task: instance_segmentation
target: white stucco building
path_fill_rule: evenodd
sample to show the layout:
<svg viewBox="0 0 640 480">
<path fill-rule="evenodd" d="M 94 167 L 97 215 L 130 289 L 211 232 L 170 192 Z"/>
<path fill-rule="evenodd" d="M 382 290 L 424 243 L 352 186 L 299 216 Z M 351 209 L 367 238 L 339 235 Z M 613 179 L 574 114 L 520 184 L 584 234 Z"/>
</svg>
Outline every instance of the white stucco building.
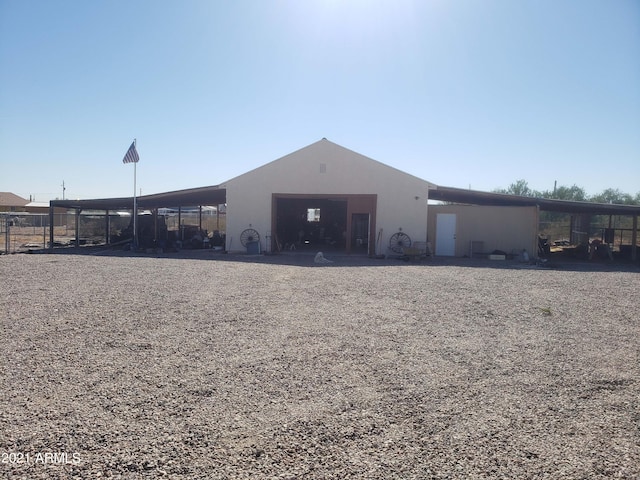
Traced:
<svg viewBox="0 0 640 480">
<path fill-rule="evenodd" d="M 227 251 L 244 251 L 240 238 L 242 232 L 251 229 L 259 233 L 261 250 L 287 249 L 340 250 L 351 253 L 384 254 L 391 235 L 399 231 L 405 233 L 414 241 L 427 241 L 427 202 L 430 183 L 340 146 L 325 139 L 324 139 L 223 183 L 218 186 L 226 190 L 227 216 Z"/>
<path fill-rule="evenodd" d="M 210 205 L 216 213 L 226 212 L 222 229 L 225 236 L 223 242 L 228 252 L 260 253 L 290 250 L 338 252 L 374 255 L 398 254 L 403 252 L 394 242 L 398 234 L 408 236 L 413 244 L 429 242 L 431 252 L 437 256 L 480 256 L 501 251 L 511 255 L 526 251 L 534 257 L 539 249 L 539 214 L 541 210 L 570 213 L 572 235 L 578 219 L 587 226 L 592 215 L 624 215 L 632 217 L 631 245 L 620 245 L 630 249 L 632 259 L 637 259 L 637 218 L 640 213 L 640 206 L 600 204 L 489 193 L 436 185 L 357 153 L 327 140 L 322 140 L 217 185 L 141 196 L 137 198 L 137 209 L 149 212 L 153 219 L 146 230 L 138 232 L 143 247 L 189 245 L 187 235 L 197 231 L 198 246 L 207 245 L 202 239 L 207 234 L 202 217 L 203 209 Z M 84 210 L 104 210 L 106 243 L 110 243 L 112 235 L 123 236 L 133 231 L 111 232 L 110 213 L 133 208 L 133 199 L 128 197 L 87 200 L 56 200 L 49 203 L 50 224 L 54 224 L 54 209 L 75 210 L 76 246 L 80 238 L 79 217 Z M 163 229 L 160 219 L 168 208 L 177 213 L 178 230 Z M 197 225 L 185 223 L 181 212 L 199 211 Z M 54 229 L 50 229 L 50 245 L 54 245 Z M 445 203 L 440 205 L 429 204 L 430 200 Z"/>
</svg>

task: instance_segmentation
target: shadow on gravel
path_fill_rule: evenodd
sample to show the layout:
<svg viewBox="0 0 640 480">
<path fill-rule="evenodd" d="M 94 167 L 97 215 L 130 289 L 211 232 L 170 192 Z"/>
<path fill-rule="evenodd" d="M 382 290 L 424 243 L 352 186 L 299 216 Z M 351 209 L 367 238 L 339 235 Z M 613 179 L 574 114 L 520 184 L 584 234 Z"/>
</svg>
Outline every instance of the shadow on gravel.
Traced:
<svg viewBox="0 0 640 480">
<path fill-rule="evenodd" d="M 515 260 L 496 261 L 485 259 L 475 259 L 455 257 L 431 257 L 409 261 L 400 257 L 375 258 L 364 255 L 352 255 L 341 253 L 328 253 L 324 255 L 331 263 L 319 264 L 314 262 L 315 252 L 286 252 L 275 254 L 266 254 L 252 255 L 240 253 L 229 253 L 213 250 L 182 250 L 177 252 L 155 253 L 134 252 L 110 248 L 90 247 L 72 247 L 49 250 L 34 250 L 23 253 L 40 254 L 49 254 L 80 255 L 135 258 L 180 259 L 283 265 L 320 268 L 343 267 L 401 266 L 422 267 L 460 267 L 501 269 L 598 272 L 640 272 L 640 262 L 634 262 L 617 258 L 613 261 L 598 260 L 590 261 L 562 258 L 557 258 L 532 264 L 519 262 Z"/>
</svg>

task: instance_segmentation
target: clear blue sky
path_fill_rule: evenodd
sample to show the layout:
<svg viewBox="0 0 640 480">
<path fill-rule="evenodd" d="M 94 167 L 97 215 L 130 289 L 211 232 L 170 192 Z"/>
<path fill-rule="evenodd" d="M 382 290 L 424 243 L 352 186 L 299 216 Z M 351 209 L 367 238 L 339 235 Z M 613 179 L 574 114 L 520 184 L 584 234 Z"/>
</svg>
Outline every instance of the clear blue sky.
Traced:
<svg viewBox="0 0 640 480">
<path fill-rule="evenodd" d="M 640 2 L 636 0 L 256 0 L 252 1 L 180 0 L 0 0 L 0 189 L 44 201 L 61 196 L 64 180 L 67 198 L 94 198 L 133 195 L 133 165 L 122 165 L 122 158 L 134 137 L 139 143 L 138 185 L 143 194 L 217 184 L 324 138 L 439 185 L 484 190 L 506 187 L 522 177 L 537 191 L 576 184 L 592 195 L 611 187 L 633 195 L 640 190 Z"/>
</svg>

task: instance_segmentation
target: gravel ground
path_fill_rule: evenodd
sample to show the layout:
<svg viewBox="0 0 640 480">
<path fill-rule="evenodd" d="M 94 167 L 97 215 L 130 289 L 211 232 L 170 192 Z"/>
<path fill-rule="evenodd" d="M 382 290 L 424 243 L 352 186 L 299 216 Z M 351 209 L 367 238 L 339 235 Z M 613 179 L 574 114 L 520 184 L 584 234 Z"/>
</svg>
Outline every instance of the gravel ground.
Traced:
<svg viewBox="0 0 640 480">
<path fill-rule="evenodd" d="M 395 261 L 339 258 L 329 266 L 313 266 L 312 257 L 249 258 L 218 255 L 218 259 L 168 258 L 54 254 L 0 256 L 2 320 L 0 406 L 0 478 L 31 478 L 384 479 L 559 479 L 640 478 L 640 352 L 638 302 L 640 278 L 637 268 L 542 269 L 503 264 L 498 268 L 464 262 L 407 264 Z"/>
</svg>

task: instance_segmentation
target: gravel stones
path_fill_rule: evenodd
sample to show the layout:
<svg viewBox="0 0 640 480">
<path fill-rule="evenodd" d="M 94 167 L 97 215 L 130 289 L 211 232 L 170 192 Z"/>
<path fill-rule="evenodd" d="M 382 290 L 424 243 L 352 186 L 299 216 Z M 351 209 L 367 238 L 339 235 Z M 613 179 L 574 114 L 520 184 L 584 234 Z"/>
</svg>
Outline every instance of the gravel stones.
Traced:
<svg viewBox="0 0 640 480">
<path fill-rule="evenodd" d="M 637 271 L 551 270 L 438 263 L 406 264 L 378 260 L 362 261 L 335 258 L 332 265 L 316 266 L 311 257 L 296 260 L 235 257 L 204 259 L 68 255 L 0 256 L 3 372 L 0 395 L 0 476 L 6 478 L 127 478 L 289 479 L 299 478 L 374 479 L 518 478 L 523 479 L 640 478 L 640 355 L 637 295 L 640 279 Z"/>
</svg>

